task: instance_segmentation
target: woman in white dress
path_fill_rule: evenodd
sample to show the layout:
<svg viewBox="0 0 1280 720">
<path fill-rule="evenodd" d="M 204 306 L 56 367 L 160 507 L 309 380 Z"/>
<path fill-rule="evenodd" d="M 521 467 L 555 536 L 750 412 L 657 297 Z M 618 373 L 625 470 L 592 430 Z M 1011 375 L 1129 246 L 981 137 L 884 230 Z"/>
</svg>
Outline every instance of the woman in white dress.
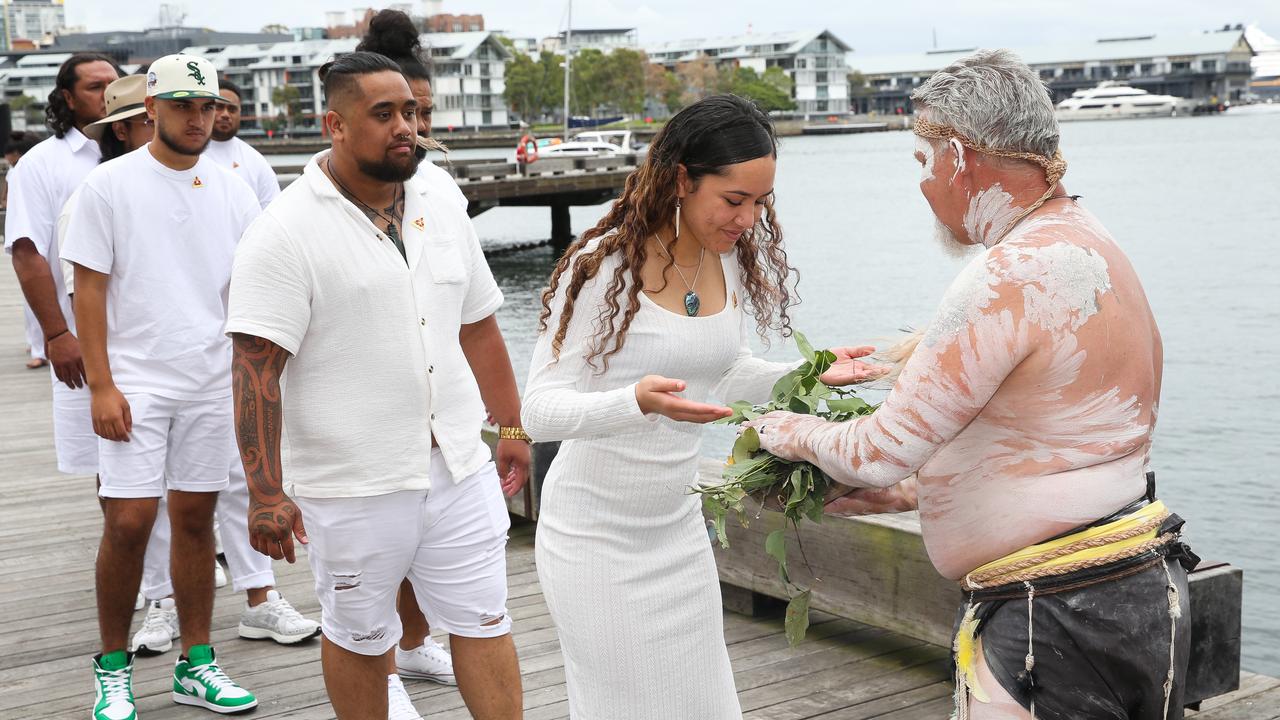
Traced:
<svg viewBox="0 0 1280 720">
<path fill-rule="evenodd" d="M 769 119 L 748 101 L 732 96 L 715 96 L 691 105 L 673 117 L 655 139 L 642 166 L 628 178 L 623 195 L 601 221 L 568 249 L 543 296 L 542 332 L 533 357 L 522 412 L 524 427 L 535 441 L 563 441 L 543 486 L 535 555 L 540 583 L 562 643 L 571 717 L 578 720 L 741 718 L 723 632 L 721 602 L 715 562 L 698 498 L 687 490 L 696 481 L 701 425 L 731 412 L 704 399 L 764 401 L 776 379 L 794 366 L 753 358 L 748 343 L 753 324 L 760 333 L 789 334 L 790 270 L 772 204 L 777 142 Z M 827 379 L 846 382 L 865 370 L 850 348 Z"/>
</svg>

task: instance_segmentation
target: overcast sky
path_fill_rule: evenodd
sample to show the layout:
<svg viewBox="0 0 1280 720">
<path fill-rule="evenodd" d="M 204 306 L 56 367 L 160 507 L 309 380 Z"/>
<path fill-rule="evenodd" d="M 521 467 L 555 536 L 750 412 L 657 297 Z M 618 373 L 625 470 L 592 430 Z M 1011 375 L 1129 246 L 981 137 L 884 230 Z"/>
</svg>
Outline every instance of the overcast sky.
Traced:
<svg viewBox="0 0 1280 720">
<path fill-rule="evenodd" d="M 1139 34 L 1179 35 L 1220 28 L 1225 24 L 1256 23 L 1269 34 L 1280 37 L 1280 0 L 1009 0 L 986 0 L 869 3 L 835 0 L 575 0 L 573 10 L 573 27 L 637 27 L 642 43 L 688 38 L 788 30 L 829 29 L 863 56 L 917 52 L 932 48 L 936 30 L 938 48 L 999 47 L 1015 48 Z M 324 25 L 324 11 L 369 6 L 342 0 L 178 0 L 187 12 L 186 24 L 228 31 L 255 31 L 267 24 L 278 23 L 291 27 Z M 540 38 L 563 30 L 566 0 L 444 0 L 444 12 L 484 14 L 487 29 L 504 30 L 514 35 Z M 96 31 L 143 28 L 156 25 L 159 1 L 66 0 L 67 23 Z M 385 7 L 390 2 L 377 2 L 373 7 Z"/>
</svg>

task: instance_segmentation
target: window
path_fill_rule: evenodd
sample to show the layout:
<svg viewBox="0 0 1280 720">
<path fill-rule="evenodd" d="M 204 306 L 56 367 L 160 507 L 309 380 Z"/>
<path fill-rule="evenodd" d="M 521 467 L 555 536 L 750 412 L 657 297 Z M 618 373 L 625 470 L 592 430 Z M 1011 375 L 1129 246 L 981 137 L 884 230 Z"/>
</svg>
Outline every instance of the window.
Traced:
<svg viewBox="0 0 1280 720">
<path fill-rule="evenodd" d="M 1190 70 L 1190 62 L 1186 61 L 1182 61 L 1180 62 L 1173 62 L 1171 65 L 1171 72 L 1185 72 Z"/>
<path fill-rule="evenodd" d="M 1042 80 L 1052 80 L 1055 76 L 1055 71 L 1052 69 L 1043 69 L 1039 71 L 1039 75 Z"/>
<path fill-rule="evenodd" d="M 1140 67 L 1140 71 L 1143 76 L 1156 74 L 1156 63 L 1142 63 Z"/>
<path fill-rule="evenodd" d="M 821 71 L 816 73 L 816 82 L 820 84 L 824 84 L 828 83 L 828 73 L 825 71 Z"/>
<path fill-rule="evenodd" d="M 1217 68 L 1217 61 L 1212 59 L 1208 60 L 1201 60 L 1201 70 L 1204 72 L 1216 72 Z"/>
</svg>

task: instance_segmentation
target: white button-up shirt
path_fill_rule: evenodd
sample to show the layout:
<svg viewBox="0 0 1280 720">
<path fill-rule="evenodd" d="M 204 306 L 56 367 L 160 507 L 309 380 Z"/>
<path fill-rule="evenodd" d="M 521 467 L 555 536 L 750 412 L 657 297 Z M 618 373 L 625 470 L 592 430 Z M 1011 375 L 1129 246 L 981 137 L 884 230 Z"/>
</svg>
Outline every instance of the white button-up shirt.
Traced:
<svg viewBox="0 0 1280 720">
<path fill-rule="evenodd" d="M 479 434 L 485 416 L 478 387 L 459 342 L 460 326 L 485 319 L 499 308 L 503 298 L 483 257 L 472 223 L 449 195 L 415 178 L 405 183 L 406 201 L 401 234 L 408 258 L 354 205 L 343 196 L 317 164 L 327 156 L 326 150 L 310 160 L 301 178 L 286 188 L 247 231 L 237 250 L 231 285 L 227 332 L 263 337 L 292 353 L 283 377 L 282 465 L 286 492 L 304 497 L 360 497 L 428 487 L 433 434 L 456 483 L 480 469 L 491 457 Z"/>
<path fill-rule="evenodd" d="M 20 161 L 21 172 L 10 174 L 7 206 L 4 231 L 5 251 L 11 254 L 14 242 L 24 237 L 29 238 L 50 265 L 58 297 L 67 325 L 74 332 L 74 318 L 62 271 L 56 227 L 58 217 L 70 197 L 83 180 L 101 161 L 101 152 L 98 144 L 73 127 L 61 138 L 51 137 L 35 145 Z"/>
</svg>

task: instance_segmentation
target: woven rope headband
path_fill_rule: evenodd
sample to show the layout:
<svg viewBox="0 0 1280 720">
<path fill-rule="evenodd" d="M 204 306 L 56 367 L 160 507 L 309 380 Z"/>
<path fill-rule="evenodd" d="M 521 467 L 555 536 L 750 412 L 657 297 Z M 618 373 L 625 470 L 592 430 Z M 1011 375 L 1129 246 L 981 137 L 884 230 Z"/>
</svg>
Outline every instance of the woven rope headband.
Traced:
<svg viewBox="0 0 1280 720">
<path fill-rule="evenodd" d="M 1028 161 L 1036 164 L 1042 167 L 1049 187 L 1039 200 L 1024 210 L 1007 224 L 993 243 L 998 242 L 1019 222 L 1050 199 L 1058 183 L 1066 173 L 1067 165 L 1060 148 L 1056 150 L 1052 158 L 1040 154 L 991 148 L 972 141 L 951 126 L 933 122 L 922 118 L 917 118 L 913 124 L 913 131 L 917 136 L 947 141 L 956 140 L 966 147 L 976 152 L 992 156 Z"/>
</svg>

